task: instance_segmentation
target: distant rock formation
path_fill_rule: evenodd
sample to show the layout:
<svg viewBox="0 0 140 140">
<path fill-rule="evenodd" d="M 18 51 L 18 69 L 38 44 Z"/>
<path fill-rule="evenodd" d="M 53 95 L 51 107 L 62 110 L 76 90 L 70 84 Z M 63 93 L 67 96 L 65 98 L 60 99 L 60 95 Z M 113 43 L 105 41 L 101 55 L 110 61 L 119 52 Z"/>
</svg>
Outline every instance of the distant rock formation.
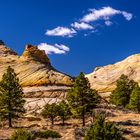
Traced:
<svg viewBox="0 0 140 140">
<path fill-rule="evenodd" d="M 129 57 L 122 61 L 115 64 L 102 67 L 96 68 L 95 69 L 91 74 L 86 75 L 86 76 L 89 80 L 92 88 L 97 90 L 102 93 L 107 92 L 111 92 L 116 86 L 116 80 L 123 74 L 127 75 L 130 79 L 132 79 L 136 81 L 140 84 L 140 54 L 136 54 Z"/>
<path fill-rule="evenodd" d="M 43 64 L 51 66 L 51 64 L 49 59 L 47 55 L 46 55 L 44 50 L 40 50 L 36 47 L 31 45 L 26 45 L 25 50 L 20 58 L 21 59 L 28 61 L 37 61 L 43 63 Z"/>
<path fill-rule="evenodd" d="M 19 76 L 20 83 L 23 87 L 38 86 L 56 85 L 60 86 L 59 85 L 71 86 L 73 82 L 73 78 L 56 70 L 51 64 L 51 63 L 48 57 L 45 53 L 45 51 L 40 50 L 35 46 L 30 45 L 26 45 L 25 50 L 22 55 L 23 56 L 18 56 L 17 53 L 10 49 L 5 46 L 4 43 L 0 43 L 0 79 L 8 66 L 10 65 L 14 69 L 17 74 L 18 78 Z"/>
</svg>

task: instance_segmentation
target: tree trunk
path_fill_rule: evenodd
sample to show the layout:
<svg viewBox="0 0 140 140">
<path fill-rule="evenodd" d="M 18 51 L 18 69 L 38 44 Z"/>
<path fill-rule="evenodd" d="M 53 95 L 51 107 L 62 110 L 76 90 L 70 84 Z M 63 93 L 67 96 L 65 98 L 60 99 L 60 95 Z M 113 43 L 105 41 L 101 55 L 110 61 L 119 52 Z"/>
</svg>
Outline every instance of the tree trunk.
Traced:
<svg viewBox="0 0 140 140">
<path fill-rule="evenodd" d="M 85 112 L 83 108 L 82 113 L 82 118 L 83 126 L 85 126 Z"/>
<path fill-rule="evenodd" d="M 9 123 L 9 127 L 12 127 L 12 120 L 11 113 L 9 113 L 8 118 Z"/>
<path fill-rule="evenodd" d="M 8 115 L 9 127 L 12 127 L 12 118 L 11 109 L 12 111 L 11 106 L 11 101 L 9 99 L 8 104 L 9 111 Z M 10 91 L 9 93 L 9 97 L 11 100 Z"/>
<path fill-rule="evenodd" d="M 85 113 L 84 102 L 83 95 L 82 97 L 82 108 L 83 106 L 82 111 L 82 121 L 84 127 L 85 125 Z"/>
<path fill-rule="evenodd" d="M 52 116 L 51 120 L 53 126 L 54 124 L 54 118 Z"/>
<path fill-rule="evenodd" d="M 66 124 L 65 123 L 65 120 L 63 115 L 62 120 L 62 125 Z"/>
</svg>

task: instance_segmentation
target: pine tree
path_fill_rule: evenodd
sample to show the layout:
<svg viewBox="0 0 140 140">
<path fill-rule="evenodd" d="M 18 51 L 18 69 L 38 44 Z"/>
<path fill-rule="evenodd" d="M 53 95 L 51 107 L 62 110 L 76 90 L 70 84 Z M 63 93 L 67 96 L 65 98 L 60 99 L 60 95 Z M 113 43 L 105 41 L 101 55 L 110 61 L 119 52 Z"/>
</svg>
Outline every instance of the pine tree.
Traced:
<svg viewBox="0 0 140 140">
<path fill-rule="evenodd" d="M 112 122 L 105 122 L 105 118 L 101 115 L 97 116 L 96 120 L 92 126 L 91 124 L 91 126 L 88 130 L 87 128 L 86 134 L 84 140 L 124 140 L 124 139 L 117 128 L 116 127 Z"/>
<path fill-rule="evenodd" d="M 58 105 L 58 116 L 62 119 L 62 123 L 64 126 L 65 121 L 70 115 L 71 114 L 69 105 L 63 100 L 64 101 L 61 101 Z"/>
<path fill-rule="evenodd" d="M 90 87 L 89 81 L 88 80 L 83 73 L 79 73 L 81 74 L 76 78 L 73 86 L 69 93 L 68 92 L 67 99 L 72 110 L 72 113 L 74 113 L 82 117 L 82 122 L 84 127 L 85 125 L 85 115 L 86 113 L 91 111 L 91 109 L 93 109 L 99 101 L 100 99 L 98 95 L 96 90 L 92 90 Z"/>
<path fill-rule="evenodd" d="M 59 109 L 57 104 L 55 103 L 51 103 L 53 104 L 47 104 L 45 105 L 43 110 L 42 110 L 41 114 L 44 118 L 48 118 L 51 120 L 52 126 L 54 124 L 54 120 L 58 115 L 58 109 Z"/>
<path fill-rule="evenodd" d="M 7 69 L 7 72 L 4 74 L 0 83 L 0 117 L 3 119 L 7 119 L 9 122 L 9 127 L 12 127 L 12 119 L 18 118 L 22 116 L 25 111 L 24 107 L 25 100 L 23 99 L 23 95 L 22 88 L 19 83 L 19 79 L 17 78 L 16 74 L 13 69 L 9 66 Z"/>
<path fill-rule="evenodd" d="M 132 93 L 130 97 L 130 101 L 128 107 L 128 108 L 138 111 L 139 114 L 140 112 L 140 88 L 138 84 L 137 84 L 132 91 Z"/>
<path fill-rule="evenodd" d="M 137 83 L 132 80 L 128 80 L 130 79 L 125 75 L 123 74 L 117 81 L 117 86 L 115 90 L 114 90 L 110 96 L 110 102 L 118 106 L 121 106 L 126 107 L 128 105 L 130 98 L 130 96 L 134 87 Z"/>
<path fill-rule="evenodd" d="M 0 45 L 5 45 L 5 44 L 1 39 L 0 41 Z"/>
</svg>

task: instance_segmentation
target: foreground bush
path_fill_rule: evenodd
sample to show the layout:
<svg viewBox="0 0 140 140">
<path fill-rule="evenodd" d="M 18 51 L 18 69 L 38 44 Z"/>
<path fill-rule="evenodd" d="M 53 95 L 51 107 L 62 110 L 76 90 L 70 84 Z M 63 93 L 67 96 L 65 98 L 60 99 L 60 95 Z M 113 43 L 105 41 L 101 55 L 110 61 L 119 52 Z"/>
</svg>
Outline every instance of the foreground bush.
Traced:
<svg viewBox="0 0 140 140">
<path fill-rule="evenodd" d="M 84 140 L 125 140 L 122 136 L 118 129 L 116 127 L 112 122 L 105 122 L 105 118 L 101 115 L 99 115 L 96 119 L 95 123 L 87 130 Z"/>
<path fill-rule="evenodd" d="M 37 138 L 46 138 L 44 139 L 51 138 L 61 138 L 61 136 L 58 132 L 50 130 L 42 131 L 37 131 L 31 132 L 33 133 L 26 131 L 28 130 L 21 129 L 19 129 L 15 131 L 12 135 L 10 139 L 11 140 L 35 140 Z"/>
<path fill-rule="evenodd" d="M 45 130 L 47 131 L 39 131 L 34 134 L 34 138 L 61 138 L 61 136 L 58 132 L 50 130 Z"/>
<path fill-rule="evenodd" d="M 32 134 L 27 131 L 28 130 L 21 129 L 19 129 L 15 131 L 12 135 L 10 139 L 11 140 L 34 140 L 33 136 L 31 135 Z"/>
</svg>

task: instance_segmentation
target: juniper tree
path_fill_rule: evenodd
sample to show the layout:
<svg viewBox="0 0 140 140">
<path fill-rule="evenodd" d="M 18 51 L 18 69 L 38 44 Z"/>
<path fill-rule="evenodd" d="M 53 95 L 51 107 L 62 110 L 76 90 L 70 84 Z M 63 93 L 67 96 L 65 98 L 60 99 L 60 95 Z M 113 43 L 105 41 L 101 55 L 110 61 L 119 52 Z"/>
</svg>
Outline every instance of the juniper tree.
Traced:
<svg viewBox="0 0 140 140">
<path fill-rule="evenodd" d="M 92 90 L 90 87 L 90 84 L 88 80 L 82 72 L 81 72 L 79 76 L 76 78 L 73 86 L 69 92 L 67 96 L 67 99 L 72 110 L 72 113 L 76 113 L 74 114 L 81 116 L 82 120 L 83 126 L 85 125 L 85 115 L 86 113 L 91 111 L 91 109 L 93 109 L 96 105 L 99 102 L 100 98 L 98 95 L 96 90 Z"/>
<path fill-rule="evenodd" d="M 45 105 L 43 111 L 42 109 L 41 115 L 45 118 L 49 118 L 51 120 L 52 126 L 54 124 L 54 120 L 58 115 L 58 105 L 55 103 L 51 103 L 53 104 L 47 104 Z"/>
<path fill-rule="evenodd" d="M 5 119 L 9 121 L 9 127 L 12 127 L 12 119 L 18 118 L 22 116 L 25 111 L 24 106 L 25 100 L 23 98 L 23 93 L 22 88 L 19 83 L 19 79 L 18 79 L 16 74 L 13 69 L 9 66 L 7 69 L 6 73 L 3 76 L 1 81 L 0 82 L 0 115 L 1 119 Z"/>
<path fill-rule="evenodd" d="M 71 114 L 69 105 L 63 100 L 64 101 L 61 101 L 58 105 L 58 116 L 62 119 L 62 123 L 64 126 L 65 121 L 70 115 Z"/>
<path fill-rule="evenodd" d="M 131 95 L 133 89 L 137 83 L 132 80 L 129 79 L 128 76 L 127 76 L 123 74 L 117 81 L 117 85 L 115 86 L 117 86 L 115 90 L 113 90 L 112 94 L 110 96 L 110 101 L 113 105 L 114 104 L 118 106 L 121 106 L 126 107 L 128 104 L 130 99 L 130 95 Z"/>
</svg>

